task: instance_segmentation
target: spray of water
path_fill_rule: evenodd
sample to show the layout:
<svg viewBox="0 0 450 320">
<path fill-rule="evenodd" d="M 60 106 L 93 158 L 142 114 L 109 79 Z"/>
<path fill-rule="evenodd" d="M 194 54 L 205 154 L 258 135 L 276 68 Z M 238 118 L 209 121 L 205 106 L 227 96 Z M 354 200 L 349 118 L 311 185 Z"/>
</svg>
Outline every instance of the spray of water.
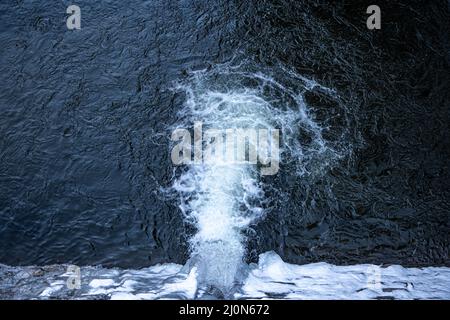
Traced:
<svg viewBox="0 0 450 320">
<path fill-rule="evenodd" d="M 282 141 L 281 145 L 282 164 L 295 162 L 297 175 L 301 176 L 307 173 L 307 164 L 314 160 L 316 169 L 325 166 L 340 155 L 330 147 L 322 136 L 322 128 L 314 120 L 303 99 L 304 92 L 318 87 L 328 94 L 333 95 L 332 91 L 291 71 L 278 68 L 283 79 L 288 79 L 281 82 L 273 72 L 252 71 L 250 67 L 242 65 L 220 65 L 213 68 L 191 72 L 188 78 L 177 84 L 175 90 L 185 93 L 185 103 L 178 116 L 178 120 L 174 128 L 191 128 L 195 122 L 201 122 L 204 128 L 227 129 L 233 128 L 252 129 L 280 129 Z M 181 172 L 175 180 L 172 188 L 180 195 L 180 207 L 187 221 L 193 224 L 197 231 L 190 240 L 191 258 L 189 263 L 197 268 L 200 283 L 217 288 L 225 293 L 232 288 L 243 265 L 245 246 L 244 230 L 264 217 L 266 213 L 265 208 L 264 186 L 260 178 L 258 165 L 244 165 L 224 162 L 214 158 L 206 164 L 190 165 Z M 299 139 L 299 131 L 309 136 L 308 143 L 303 144 Z"/>
</svg>

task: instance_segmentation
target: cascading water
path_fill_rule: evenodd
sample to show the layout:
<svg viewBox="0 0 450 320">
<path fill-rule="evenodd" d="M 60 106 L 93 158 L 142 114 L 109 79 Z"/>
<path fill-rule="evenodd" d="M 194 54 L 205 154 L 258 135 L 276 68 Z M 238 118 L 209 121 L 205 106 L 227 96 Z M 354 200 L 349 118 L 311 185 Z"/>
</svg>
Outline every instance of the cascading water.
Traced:
<svg viewBox="0 0 450 320">
<path fill-rule="evenodd" d="M 322 135 L 322 127 L 314 121 L 303 99 L 304 92 L 317 88 L 332 96 L 334 92 L 298 75 L 291 71 L 280 68 L 282 74 L 274 74 L 269 70 L 265 72 L 254 72 L 251 67 L 244 65 L 220 65 L 213 68 L 192 72 L 186 80 L 177 84 L 176 90 L 185 93 L 186 101 L 179 114 L 179 120 L 172 129 L 190 128 L 201 123 L 203 131 L 211 128 L 220 130 L 233 129 L 279 129 L 282 164 L 294 163 L 298 177 L 312 172 L 311 168 L 318 172 L 339 157 L 339 153 L 328 145 Z M 260 177 L 261 165 L 242 164 L 222 161 L 222 155 L 217 151 L 207 163 L 195 163 L 183 168 L 172 186 L 181 197 L 180 207 L 187 220 L 195 226 L 197 231 L 190 240 L 191 257 L 188 265 L 197 267 L 199 283 L 216 288 L 226 294 L 244 271 L 244 258 L 246 253 L 244 231 L 267 214 L 265 191 L 265 185 Z M 194 134 L 194 151 L 199 152 L 198 148 L 204 146 L 203 137 Z M 299 140 L 299 131 L 308 136 L 308 142 Z M 274 136 L 269 143 L 274 146 Z M 283 77 L 284 84 L 276 77 Z M 258 148 L 258 156 L 263 156 Z"/>
</svg>

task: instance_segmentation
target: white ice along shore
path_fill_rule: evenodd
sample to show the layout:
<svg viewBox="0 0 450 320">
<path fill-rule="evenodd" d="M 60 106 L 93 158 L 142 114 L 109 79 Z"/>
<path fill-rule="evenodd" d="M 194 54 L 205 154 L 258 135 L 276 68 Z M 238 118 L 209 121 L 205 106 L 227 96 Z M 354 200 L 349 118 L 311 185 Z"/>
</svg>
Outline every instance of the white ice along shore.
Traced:
<svg viewBox="0 0 450 320">
<path fill-rule="evenodd" d="M 275 252 L 267 252 L 259 256 L 259 263 L 250 265 L 247 276 L 234 294 L 233 299 L 450 299 L 450 267 L 405 268 L 397 265 L 386 267 L 370 265 L 337 266 L 325 263 L 318 263 L 302 265 L 286 264 Z M 197 271 L 194 267 L 186 274 L 182 265 L 172 264 L 164 264 L 138 270 L 110 269 L 89 266 L 81 268 L 81 289 L 68 289 L 67 284 L 72 274 L 66 273 L 67 265 L 57 265 L 41 267 L 11 267 L 0 264 L 0 299 L 179 299 L 210 299 L 217 298 L 207 293 L 199 284 Z"/>
</svg>

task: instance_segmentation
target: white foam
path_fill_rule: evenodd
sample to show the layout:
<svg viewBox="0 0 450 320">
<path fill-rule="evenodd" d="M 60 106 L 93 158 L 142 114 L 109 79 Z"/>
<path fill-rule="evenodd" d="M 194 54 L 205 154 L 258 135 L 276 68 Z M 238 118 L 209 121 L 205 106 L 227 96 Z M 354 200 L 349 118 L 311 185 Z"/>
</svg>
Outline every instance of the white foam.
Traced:
<svg viewBox="0 0 450 320">
<path fill-rule="evenodd" d="M 297 174 L 301 175 L 306 174 L 309 169 L 305 162 L 315 161 L 314 170 L 319 171 L 330 163 L 332 157 L 338 157 L 337 153 L 328 146 L 322 137 L 321 128 L 310 115 L 306 105 L 303 100 L 302 90 L 310 90 L 316 87 L 327 89 L 312 81 L 288 71 L 283 74 L 290 75 L 297 87 L 286 87 L 269 75 L 259 71 L 255 72 L 245 71 L 243 66 L 218 65 L 212 69 L 193 72 L 188 80 L 176 85 L 176 90 L 186 93 L 186 101 L 179 114 L 179 119 L 172 129 L 183 127 L 190 128 L 197 122 L 201 122 L 205 129 L 276 129 L 281 131 L 284 141 L 284 148 L 297 162 Z M 257 167 L 223 162 L 220 153 L 215 153 L 207 164 L 199 164 L 191 166 L 174 181 L 173 187 L 181 196 L 180 208 L 188 221 L 196 225 L 197 233 L 190 239 L 191 255 L 191 265 L 198 265 L 199 281 L 208 283 L 221 289 L 231 288 L 242 263 L 245 252 L 245 240 L 242 231 L 265 216 L 263 192 L 263 187 L 258 179 Z M 309 133 L 312 141 L 308 146 L 302 145 L 297 136 L 300 127 Z M 254 83 L 249 86 L 245 85 L 249 81 Z"/>
<path fill-rule="evenodd" d="M 416 268 L 406 268 L 397 265 L 384 268 L 372 265 L 337 266 L 325 263 L 318 263 L 303 265 L 295 265 L 284 263 L 280 257 L 274 252 L 268 252 L 261 255 L 259 264 L 253 268 L 236 298 L 272 298 L 295 299 L 380 299 L 384 298 L 405 299 L 450 299 L 450 268 L 442 267 Z"/>
<path fill-rule="evenodd" d="M 40 297 L 49 297 L 53 295 L 57 292 L 64 288 L 64 286 L 62 283 L 62 281 L 57 281 L 52 283 L 51 283 L 49 287 L 45 288 L 40 295 Z"/>
<path fill-rule="evenodd" d="M 109 279 L 95 279 L 91 281 L 89 285 L 90 287 L 95 288 L 111 286 L 117 285 L 116 284 L 113 280 Z"/>
<path fill-rule="evenodd" d="M 367 264 L 340 266 L 323 263 L 297 265 L 285 263 L 275 252 L 267 252 L 259 256 L 259 263 L 248 266 L 248 275 L 236 289 L 235 293 L 227 298 L 242 299 L 445 299 L 450 299 L 450 267 L 407 268 L 397 265 L 383 267 Z M 81 267 L 81 289 L 69 289 L 66 285 L 65 266 L 47 271 L 38 277 L 33 276 L 35 269 L 42 270 L 36 267 L 9 267 L 0 265 L 0 271 L 3 275 L 0 282 L 0 292 L 6 292 L 17 299 L 49 299 L 53 298 L 68 299 L 195 299 L 212 297 L 206 285 L 200 282 L 201 275 L 196 266 L 192 267 L 189 273 L 185 273 L 183 266 L 172 264 L 164 264 L 137 270 L 108 269 L 97 267 Z M 11 298 L 11 296 L 3 297 L 0 293 L 0 298 Z M 15 276 L 7 278 L 6 274 Z"/>
</svg>

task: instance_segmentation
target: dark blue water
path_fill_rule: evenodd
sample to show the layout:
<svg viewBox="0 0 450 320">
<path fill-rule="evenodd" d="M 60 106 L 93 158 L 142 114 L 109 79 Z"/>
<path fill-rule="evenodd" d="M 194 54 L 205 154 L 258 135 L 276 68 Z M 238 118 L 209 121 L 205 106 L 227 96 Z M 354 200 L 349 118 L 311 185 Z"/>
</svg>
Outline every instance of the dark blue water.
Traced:
<svg viewBox="0 0 450 320">
<path fill-rule="evenodd" d="M 449 254 L 450 207 L 449 198 L 449 83 L 450 71 L 449 12 L 445 0 L 430 4 L 386 5 L 385 28 L 376 34 L 365 29 L 365 2 L 356 0 L 352 5 L 294 1 L 137 1 L 78 1 L 82 14 L 81 30 L 71 31 L 66 28 L 68 2 L 5 0 L 0 5 L 0 263 L 12 265 L 44 265 L 60 263 L 130 267 L 136 268 L 162 262 L 185 263 L 189 254 L 187 240 L 196 228 L 184 221 L 176 200 L 160 191 L 174 183 L 167 128 L 178 121 L 177 114 L 187 97 L 171 90 L 174 82 L 186 78 L 191 70 L 206 69 L 231 60 L 246 61 L 253 71 L 259 68 L 276 70 L 280 64 L 336 90 L 339 98 L 333 98 L 318 89 L 304 94 L 315 119 L 323 128 L 326 141 L 337 148 L 352 147 L 342 161 L 319 178 L 307 177 L 301 180 L 287 164 L 277 176 L 266 181 L 284 195 L 266 189 L 270 215 L 247 231 L 247 260 L 255 260 L 259 252 L 275 250 L 287 261 L 298 263 L 325 261 L 336 263 L 399 263 L 405 265 L 450 265 Z M 300 131 L 297 138 L 308 144 L 308 134 Z M 292 85 L 292 79 L 280 77 L 285 86 Z"/>
</svg>

